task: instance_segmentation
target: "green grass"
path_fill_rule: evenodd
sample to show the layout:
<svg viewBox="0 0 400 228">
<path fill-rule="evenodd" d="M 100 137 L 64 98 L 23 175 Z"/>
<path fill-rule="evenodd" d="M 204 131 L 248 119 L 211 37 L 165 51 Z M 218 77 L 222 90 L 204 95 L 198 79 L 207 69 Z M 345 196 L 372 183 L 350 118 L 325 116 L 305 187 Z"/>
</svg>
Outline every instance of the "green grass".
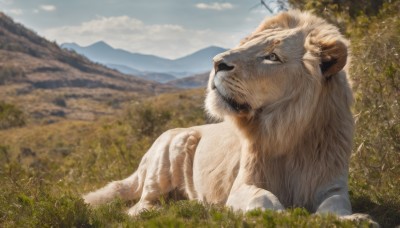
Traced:
<svg viewBox="0 0 400 228">
<path fill-rule="evenodd" d="M 143 212 L 139 216 L 132 218 L 123 212 L 133 203 L 127 203 L 117 200 L 97 208 L 89 208 L 77 194 L 67 190 L 63 180 L 53 183 L 36 177 L 16 164 L 9 164 L 2 174 L 2 190 L 5 190 L 0 199 L 1 206 L 0 215 L 2 227 L 114 227 L 118 226 L 139 227 L 351 227 L 355 226 L 362 227 L 367 227 L 368 223 L 354 223 L 347 221 L 340 221 L 337 217 L 330 215 L 322 216 L 310 215 L 306 210 L 298 208 L 288 210 L 282 213 L 256 210 L 246 213 L 234 212 L 227 208 L 208 205 L 203 205 L 193 201 L 162 202 L 159 209 Z"/>
<path fill-rule="evenodd" d="M 118 200 L 106 205 L 93 209 L 84 204 L 79 195 L 105 185 L 108 181 L 124 178 L 135 170 L 143 154 L 159 134 L 169 128 L 189 126 L 205 123 L 202 104 L 204 90 L 196 90 L 172 94 L 167 94 L 149 99 L 140 105 L 133 103 L 126 111 L 115 118 L 107 118 L 94 122 L 67 121 L 43 126 L 31 126 L 0 131 L 0 136 L 3 140 L 0 149 L 0 193 L 0 224 L 4 227 L 105 227 L 113 226 L 154 227 L 216 227 L 334 227 L 368 226 L 367 225 L 340 221 L 334 216 L 321 216 L 311 215 L 303 209 L 290 209 L 283 213 L 254 211 L 244 214 L 220 206 L 204 205 L 188 201 L 162 202 L 159 209 L 145 212 L 135 218 L 128 217 L 124 212 L 135 202 L 122 202 Z M 154 126 L 155 120 L 160 126 Z"/>
</svg>

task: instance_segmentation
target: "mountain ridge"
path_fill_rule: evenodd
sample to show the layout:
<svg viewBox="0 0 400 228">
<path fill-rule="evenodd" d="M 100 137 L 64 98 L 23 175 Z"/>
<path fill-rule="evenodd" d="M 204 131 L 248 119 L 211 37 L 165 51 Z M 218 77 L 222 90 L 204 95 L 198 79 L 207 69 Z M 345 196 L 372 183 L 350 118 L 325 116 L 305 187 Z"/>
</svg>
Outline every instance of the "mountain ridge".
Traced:
<svg viewBox="0 0 400 228">
<path fill-rule="evenodd" d="M 212 59 L 215 55 L 228 50 L 223 48 L 215 46 L 210 46 L 199 50 L 195 52 L 176 59 L 169 59 L 153 55 L 129 52 L 123 49 L 114 48 L 105 42 L 103 41 L 99 41 L 87 46 L 81 46 L 75 43 L 65 43 L 61 45 L 61 47 L 74 50 L 78 53 L 83 55 L 92 60 L 109 66 L 112 65 L 116 66 L 117 65 L 126 67 L 147 73 L 153 72 L 158 73 L 164 73 L 172 75 L 178 78 L 182 78 L 208 71 L 212 66 Z"/>
</svg>

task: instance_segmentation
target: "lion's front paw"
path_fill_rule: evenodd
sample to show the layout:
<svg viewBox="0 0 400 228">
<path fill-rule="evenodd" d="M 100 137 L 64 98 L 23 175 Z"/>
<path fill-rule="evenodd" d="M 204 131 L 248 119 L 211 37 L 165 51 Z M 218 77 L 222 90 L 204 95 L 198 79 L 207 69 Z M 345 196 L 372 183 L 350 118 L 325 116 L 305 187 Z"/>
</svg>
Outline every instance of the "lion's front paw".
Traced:
<svg viewBox="0 0 400 228">
<path fill-rule="evenodd" d="M 284 208 L 276 197 L 271 194 L 270 195 L 266 194 L 254 198 L 251 200 L 250 201 L 246 209 L 246 211 L 248 211 L 256 209 L 266 210 L 267 209 L 278 211 L 282 211 L 285 209 Z"/>
<path fill-rule="evenodd" d="M 372 227 L 377 228 L 381 226 L 376 222 L 374 221 L 373 220 L 368 214 L 354 213 L 356 214 L 341 216 L 340 218 L 344 220 L 348 220 L 353 221 L 358 223 L 363 222 L 365 221 L 369 223 L 370 227 Z"/>
<path fill-rule="evenodd" d="M 128 215 L 133 217 L 138 215 L 142 212 L 148 210 L 154 209 L 155 206 L 152 204 L 148 202 L 140 202 L 139 200 L 139 202 L 129 209 L 127 212 Z"/>
</svg>

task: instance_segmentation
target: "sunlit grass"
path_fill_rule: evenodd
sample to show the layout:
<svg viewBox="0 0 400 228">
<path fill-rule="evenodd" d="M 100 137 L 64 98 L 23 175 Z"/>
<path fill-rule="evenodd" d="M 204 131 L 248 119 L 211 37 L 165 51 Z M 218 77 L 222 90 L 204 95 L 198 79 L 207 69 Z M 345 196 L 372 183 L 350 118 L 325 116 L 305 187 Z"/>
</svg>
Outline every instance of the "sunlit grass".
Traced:
<svg viewBox="0 0 400 228">
<path fill-rule="evenodd" d="M 284 213 L 255 211 L 245 214 L 234 212 L 224 207 L 200 204 L 195 202 L 185 201 L 162 203 L 159 209 L 145 212 L 135 218 L 128 217 L 125 212 L 134 202 L 125 203 L 118 200 L 94 209 L 84 204 L 80 196 L 84 193 L 104 185 L 111 180 L 124 178 L 135 170 L 143 154 L 159 134 L 169 128 L 205 123 L 202 103 L 204 90 L 194 90 L 151 98 L 140 105 L 134 103 L 124 112 L 114 118 L 107 117 L 94 122 L 76 121 L 67 121 L 43 126 L 37 125 L 1 131 L 2 144 L 0 148 L 1 174 L 0 222 L 5 226 L 54 226 L 58 227 L 85 226 L 117 226 L 121 225 L 154 227 L 159 226 L 188 227 L 192 226 L 213 227 L 217 226 L 230 227 L 242 226 L 247 227 L 322 227 L 352 227 L 355 223 L 339 221 L 335 216 L 314 216 L 301 209 L 288 210 Z"/>
</svg>

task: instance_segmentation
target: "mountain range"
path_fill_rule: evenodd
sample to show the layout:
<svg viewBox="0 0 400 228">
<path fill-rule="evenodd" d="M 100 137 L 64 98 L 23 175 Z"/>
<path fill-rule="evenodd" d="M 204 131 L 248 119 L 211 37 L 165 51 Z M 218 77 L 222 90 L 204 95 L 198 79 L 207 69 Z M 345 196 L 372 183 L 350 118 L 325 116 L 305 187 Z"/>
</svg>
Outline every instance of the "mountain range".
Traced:
<svg viewBox="0 0 400 228">
<path fill-rule="evenodd" d="M 83 47 L 75 43 L 65 43 L 61 45 L 61 47 L 72 50 L 87 57 L 93 61 L 103 64 L 111 68 L 116 69 L 123 73 L 135 75 L 144 78 L 161 82 L 166 82 L 178 78 L 182 78 L 209 71 L 212 66 L 212 59 L 214 56 L 227 50 L 220 47 L 212 46 L 202 49 L 191 54 L 174 60 L 169 59 L 156 56 L 137 53 L 132 53 L 122 49 L 117 49 L 112 47 L 103 41 L 100 41 L 88 46 Z"/>
<path fill-rule="evenodd" d="M 61 48 L 55 43 L 38 36 L 35 32 L 26 28 L 22 25 L 14 22 L 11 18 L 0 12 L 0 99 L 18 106 L 35 118 L 40 119 L 44 116 L 50 116 L 77 119 L 91 119 L 99 114 L 112 114 L 122 103 L 145 96 L 153 95 L 162 92 L 177 91 L 174 87 L 142 79 L 131 75 L 127 75 L 93 62 L 77 53 Z"/>
</svg>

